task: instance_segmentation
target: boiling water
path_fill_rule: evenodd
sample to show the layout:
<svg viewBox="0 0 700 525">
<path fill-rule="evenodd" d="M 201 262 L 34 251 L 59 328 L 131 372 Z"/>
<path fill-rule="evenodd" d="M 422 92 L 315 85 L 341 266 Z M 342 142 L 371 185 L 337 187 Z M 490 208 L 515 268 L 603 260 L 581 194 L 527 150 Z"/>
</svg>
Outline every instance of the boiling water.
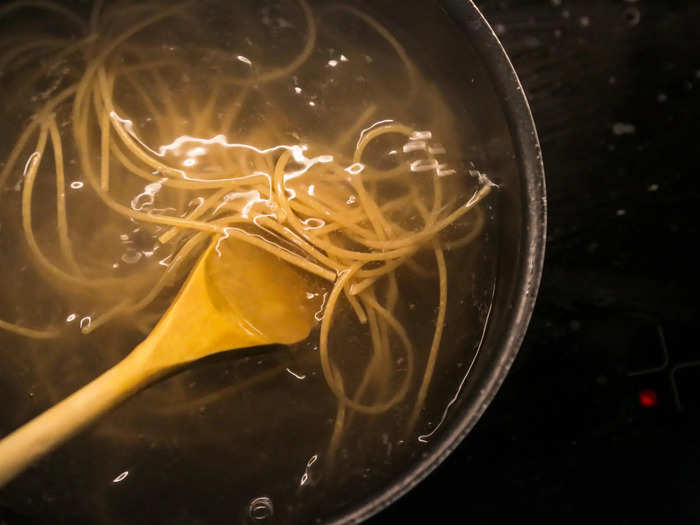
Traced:
<svg viewBox="0 0 700 525">
<path fill-rule="evenodd" d="M 378 492 L 430 451 L 445 413 L 478 350 L 494 287 L 493 237 L 487 220 L 484 232 L 465 247 L 447 251 L 448 300 L 445 330 L 427 400 L 414 426 L 408 425 L 433 339 L 439 298 L 434 255 L 429 246 L 396 272 L 399 292 L 395 315 L 406 328 L 415 350 L 416 365 L 407 395 L 389 410 L 372 416 L 347 410 L 336 446 L 331 446 L 339 405 L 319 364 L 318 329 L 308 340 L 292 348 L 270 347 L 212 357 L 139 393 L 93 427 L 25 472 L 0 492 L 0 505 L 40 523 L 301 523 L 327 520 Z M 432 179 L 440 176 L 446 203 L 465 203 L 482 183 L 472 175 L 479 167 L 478 130 L 448 84 L 453 64 L 433 61 L 418 26 L 413 33 L 396 28 L 400 49 L 357 11 L 321 2 L 311 3 L 316 30 L 312 40 L 302 3 L 257 1 L 192 3 L 126 38 L 108 59 L 125 74 L 114 82 L 115 118 L 127 133 L 191 181 L 218 180 L 233 161 L 239 176 L 271 171 L 264 154 L 274 161 L 280 153 L 258 153 L 232 160 L 226 150 L 236 143 L 262 150 L 296 146 L 293 167 L 344 155 L 347 169 L 357 169 L 351 155 L 362 134 L 394 120 L 419 131 L 409 138 L 389 134 L 370 143 L 362 161 L 386 169 L 405 164 L 421 192 L 432 192 Z M 0 329 L 0 437 L 25 422 L 119 361 L 146 335 L 172 299 L 202 243 L 152 303 L 129 315 L 113 308 L 142 296 L 164 273 L 191 232 L 161 244 L 168 227 L 110 212 L 95 191 L 81 162 L 72 98 L 53 108 L 64 155 L 66 216 L 76 261 L 85 282 L 121 278 L 122 286 L 65 284 L 40 267 L 28 246 L 22 222 L 22 195 L 39 133 L 29 138 L 3 184 L 0 213 L 0 320 L 24 327 L 58 330 L 52 338 L 31 338 Z M 91 26 L 92 4 L 79 2 L 55 4 L 70 10 L 5 9 L 0 22 L 2 41 L 0 157 L 6 164 L 18 136 L 47 101 L 78 82 L 101 49 L 90 43 L 110 41 L 158 11 L 152 3 L 110 3 Z M 111 151 L 109 195 L 133 211 L 175 217 L 190 215 L 214 191 L 206 186 L 185 190 L 165 184 L 170 174 L 152 170 L 153 182 L 128 172 Z M 350 393 L 362 382 L 372 347 L 369 331 L 341 298 L 328 347 Z M 49 144 L 36 174 L 31 216 L 36 240 L 48 259 L 69 270 L 57 232 L 56 164 Z M 407 360 L 393 339 L 383 395 L 398 389 L 407 372 Z M 94 119 L 86 124 L 90 163 L 104 167 L 99 123 Z M 309 290 L 321 316 L 331 286 L 319 278 Z M 277 211 L 257 209 L 260 193 L 221 197 L 246 200 L 256 218 Z M 442 234 L 454 239 L 474 221 L 474 211 Z M 393 32 L 391 10 L 376 6 L 371 16 Z M 394 184 L 378 182 L 371 188 L 390 201 L 399 191 Z M 314 191 L 302 176 L 285 191 Z M 335 192 L 354 210 L 357 196 L 346 189 Z M 480 206 L 487 219 L 493 218 L 493 193 Z M 289 68 L 310 43 L 311 48 L 301 66 Z M 388 284 L 377 283 L 378 295 L 386 294 Z M 44 44 L 12 52 L 35 40 Z M 360 2 L 353 5 L 366 13 L 370 6 Z M 403 223 L 407 228 L 418 219 L 408 216 Z M 72 44 L 77 51 L 59 55 Z M 249 223 L 241 231 L 257 233 Z"/>
</svg>

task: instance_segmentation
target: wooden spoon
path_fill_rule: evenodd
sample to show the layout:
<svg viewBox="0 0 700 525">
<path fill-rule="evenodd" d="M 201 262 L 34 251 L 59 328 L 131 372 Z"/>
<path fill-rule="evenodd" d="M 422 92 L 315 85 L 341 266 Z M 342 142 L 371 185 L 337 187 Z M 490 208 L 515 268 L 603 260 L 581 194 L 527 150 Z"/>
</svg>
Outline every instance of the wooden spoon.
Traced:
<svg viewBox="0 0 700 525">
<path fill-rule="evenodd" d="M 293 267 L 269 253 L 240 241 L 218 239 L 211 244 L 199 260 L 175 300 L 147 338 L 123 360 L 81 389 L 5 437 L 0 443 L 0 488 L 32 463 L 83 429 L 99 417 L 135 393 L 173 370 L 209 355 L 223 351 L 270 344 L 292 344 L 307 338 L 313 324 L 313 315 L 304 279 Z"/>
</svg>

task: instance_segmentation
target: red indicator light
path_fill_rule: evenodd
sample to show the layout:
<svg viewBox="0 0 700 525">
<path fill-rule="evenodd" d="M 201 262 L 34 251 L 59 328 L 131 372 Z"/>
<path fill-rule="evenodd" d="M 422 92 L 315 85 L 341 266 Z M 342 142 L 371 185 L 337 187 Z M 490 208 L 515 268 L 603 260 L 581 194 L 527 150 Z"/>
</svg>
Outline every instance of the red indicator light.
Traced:
<svg viewBox="0 0 700 525">
<path fill-rule="evenodd" d="M 650 408 L 656 406 L 658 402 L 658 397 L 656 391 L 650 389 L 646 389 L 639 392 L 639 401 L 640 405 L 646 408 Z"/>
</svg>

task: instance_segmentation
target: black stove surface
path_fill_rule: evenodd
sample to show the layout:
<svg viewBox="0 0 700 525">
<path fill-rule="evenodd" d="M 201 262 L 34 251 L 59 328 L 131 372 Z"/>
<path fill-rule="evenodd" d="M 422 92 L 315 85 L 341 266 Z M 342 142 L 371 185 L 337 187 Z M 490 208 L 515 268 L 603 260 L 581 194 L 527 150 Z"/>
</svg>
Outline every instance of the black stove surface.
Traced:
<svg viewBox="0 0 700 525">
<path fill-rule="evenodd" d="M 549 229 L 545 267 L 536 310 L 523 348 L 501 391 L 474 430 L 440 468 L 408 495 L 371 521 L 378 524 L 410 519 L 409 523 L 500 523 L 532 519 L 548 522 L 646 523 L 662 520 L 666 523 L 700 523 L 700 345 L 697 340 L 697 274 L 700 264 L 693 245 L 698 241 L 700 109 L 700 2 L 664 0 L 483 0 L 478 4 L 501 38 L 523 82 L 539 130 L 547 176 Z"/>
</svg>

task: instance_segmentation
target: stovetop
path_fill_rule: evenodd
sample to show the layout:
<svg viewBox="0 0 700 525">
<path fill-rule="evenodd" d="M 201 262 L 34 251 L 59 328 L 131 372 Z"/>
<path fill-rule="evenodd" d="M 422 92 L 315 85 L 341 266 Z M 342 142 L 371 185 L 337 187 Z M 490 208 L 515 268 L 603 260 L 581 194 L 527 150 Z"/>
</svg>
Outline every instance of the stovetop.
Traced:
<svg viewBox="0 0 700 525">
<path fill-rule="evenodd" d="M 371 521 L 390 524 L 399 519 L 428 520 L 432 523 L 500 523 L 531 518 L 549 522 L 646 523 L 663 518 L 666 523 L 700 523 L 700 345 L 696 336 L 698 263 L 693 246 L 698 238 L 700 109 L 700 2 L 673 0 L 482 0 L 478 4 L 501 38 L 523 82 L 538 126 L 547 176 L 549 228 L 545 268 L 536 310 L 523 348 L 499 394 L 471 434 L 437 471 L 407 496 Z"/>
</svg>

